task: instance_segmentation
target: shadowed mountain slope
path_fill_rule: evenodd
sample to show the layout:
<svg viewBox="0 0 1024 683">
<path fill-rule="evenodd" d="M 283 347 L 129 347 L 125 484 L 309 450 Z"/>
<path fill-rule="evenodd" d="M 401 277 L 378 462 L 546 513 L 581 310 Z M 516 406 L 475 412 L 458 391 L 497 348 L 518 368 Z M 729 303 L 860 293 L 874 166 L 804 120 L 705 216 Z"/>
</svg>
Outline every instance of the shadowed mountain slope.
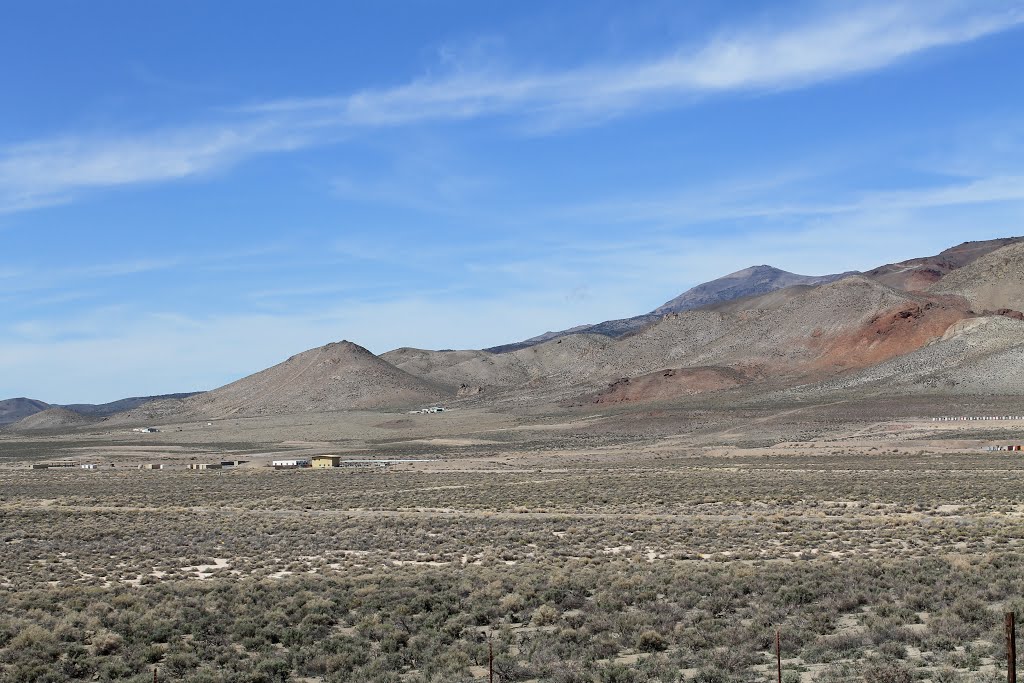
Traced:
<svg viewBox="0 0 1024 683">
<path fill-rule="evenodd" d="M 14 432 L 39 431 L 51 429 L 61 429 L 71 427 L 76 427 L 92 423 L 94 420 L 62 407 L 52 407 L 24 418 L 16 423 L 7 426 L 8 430 Z"/>
<path fill-rule="evenodd" d="M 101 404 L 68 404 L 64 405 L 50 404 L 30 399 L 19 398 L 0 401 L 0 426 L 14 423 L 26 417 L 43 411 L 49 408 L 64 408 L 83 416 L 94 417 L 103 417 L 134 409 L 148 403 L 190 397 L 202 392 L 188 392 L 184 393 L 142 397 L 132 397 Z"/>
<path fill-rule="evenodd" d="M 47 409 L 49 406 L 46 402 L 20 397 L 0 401 L 0 426 L 17 422 L 24 418 Z"/>
<path fill-rule="evenodd" d="M 747 268 L 695 287 L 659 307 L 651 313 L 661 315 L 704 307 L 744 297 L 755 296 L 798 285 L 816 286 L 832 282 L 856 273 L 850 272 L 820 276 L 807 276 L 791 273 L 766 265 Z"/>
<path fill-rule="evenodd" d="M 82 415 L 100 417 L 107 416 L 135 408 L 150 402 L 174 399 L 183 399 L 203 392 L 187 392 L 181 393 L 142 397 L 132 397 L 101 404 L 66 404 L 61 406 Z"/>
</svg>

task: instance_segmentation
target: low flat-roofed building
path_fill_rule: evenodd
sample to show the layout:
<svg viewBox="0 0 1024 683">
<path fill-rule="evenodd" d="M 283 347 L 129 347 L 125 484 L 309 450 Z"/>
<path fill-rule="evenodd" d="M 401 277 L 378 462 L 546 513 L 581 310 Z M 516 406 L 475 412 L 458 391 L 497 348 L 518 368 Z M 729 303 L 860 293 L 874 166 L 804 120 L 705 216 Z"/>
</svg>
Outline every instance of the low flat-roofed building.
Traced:
<svg viewBox="0 0 1024 683">
<path fill-rule="evenodd" d="M 288 459 L 272 460 L 272 466 L 278 469 L 289 469 L 310 467 L 311 463 L 310 458 L 290 458 Z"/>
<path fill-rule="evenodd" d="M 311 457 L 311 463 L 313 468 L 332 468 L 340 466 L 341 456 L 326 455 L 319 455 Z"/>
</svg>

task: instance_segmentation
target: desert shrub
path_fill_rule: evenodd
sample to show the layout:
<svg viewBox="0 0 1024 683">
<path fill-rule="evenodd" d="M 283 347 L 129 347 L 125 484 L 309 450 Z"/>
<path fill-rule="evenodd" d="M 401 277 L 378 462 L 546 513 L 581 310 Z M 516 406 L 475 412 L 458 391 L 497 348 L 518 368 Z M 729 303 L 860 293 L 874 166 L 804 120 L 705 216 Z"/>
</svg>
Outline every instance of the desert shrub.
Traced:
<svg viewBox="0 0 1024 683">
<path fill-rule="evenodd" d="M 495 674 L 498 680 L 513 683 L 526 680 L 532 677 L 532 672 L 525 666 L 516 659 L 506 654 L 500 654 L 495 656 L 494 661 L 494 668 Z"/>
<path fill-rule="evenodd" d="M 726 673 L 717 668 L 704 667 L 698 670 L 694 678 L 695 683 L 728 683 L 729 679 Z"/>
<path fill-rule="evenodd" d="M 648 630 L 640 634 L 637 639 L 636 645 L 637 649 L 643 652 L 656 652 L 665 650 L 668 646 L 668 642 L 658 631 Z"/>
<path fill-rule="evenodd" d="M 108 655 L 117 651 L 122 647 L 124 639 L 119 634 L 108 632 L 102 632 L 93 636 L 92 641 L 92 646 L 95 653 L 99 655 Z"/>
<path fill-rule="evenodd" d="M 550 625 L 556 622 L 559 616 L 558 610 L 554 607 L 548 604 L 543 604 L 534 611 L 531 617 L 531 624 L 535 626 L 543 626 Z"/>
<path fill-rule="evenodd" d="M 863 678 L 866 683 L 912 683 L 914 680 L 913 672 L 908 665 L 902 662 L 880 662 L 867 665 L 863 671 Z"/>
<path fill-rule="evenodd" d="M 907 658 L 907 649 L 902 643 L 891 641 L 880 644 L 878 649 L 879 653 L 884 659 L 891 660 L 901 660 Z"/>
<path fill-rule="evenodd" d="M 600 683 L 637 683 L 639 680 L 639 675 L 637 671 L 627 666 L 619 664 L 611 664 L 599 670 L 599 679 Z"/>
<path fill-rule="evenodd" d="M 990 605 L 1014 599 L 1024 579 L 1017 519 L 989 512 L 1017 504 L 1024 471 L 1008 470 L 1004 461 L 940 459 L 917 471 L 901 455 L 792 455 L 737 469 L 737 460 L 689 453 L 667 467 L 635 468 L 603 463 L 565 473 L 509 472 L 490 478 L 461 472 L 305 477 L 257 473 L 228 477 L 151 476 L 76 477 L 62 472 L 48 478 L 0 469 L 7 553 L 0 553 L 0 576 L 11 585 L 0 593 L 0 680 L 90 681 L 102 675 L 142 681 L 155 663 L 167 681 L 274 681 L 273 661 L 293 677 L 319 677 L 327 681 L 446 683 L 469 679 L 468 666 L 487 662 L 479 627 L 490 627 L 508 678 L 594 682 L 626 648 L 637 648 L 641 659 L 626 668 L 640 681 L 669 681 L 680 668 L 696 668 L 734 680 L 751 680 L 781 627 L 785 656 L 830 662 L 820 680 L 859 680 L 866 662 L 879 667 L 911 645 L 921 646 L 926 662 L 964 671 L 1001 652 L 1001 621 Z M 370 510 L 451 507 L 464 514 L 403 513 L 378 519 L 365 512 L 338 520 L 349 507 Z M 227 557 L 234 574 L 197 581 L 193 566 Z M 962 515 L 937 515 L 935 506 L 955 500 L 969 506 Z M 838 630 L 840 616 L 855 614 L 861 634 Z M 927 526 L 901 518 L 916 506 L 931 517 Z M 137 586 L 124 584 L 155 569 L 168 574 Z M 100 504 L 117 510 L 90 514 L 66 506 Z M 945 550 L 971 559 L 952 572 Z M 613 513 L 668 512 L 655 520 Z M 493 517 L 476 512 L 514 510 L 520 514 Z M 979 639 L 997 643 L 952 652 Z M 244 526 L 235 511 L 217 507 L 248 509 Z M 609 513 L 581 519 L 572 515 L 592 511 Z M 441 567 L 397 562 L 446 562 Z M 322 518 L 305 510 L 333 510 Z M 988 538 L 1004 542 L 993 553 Z M 269 578 L 285 568 L 295 575 Z M 873 645 L 884 657 L 870 660 Z"/>
<path fill-rule="evenodd" d="M 964 678 L 961 673 L 947 666 L 934 670 L 932 674 L 932 679 L 933 683 L 962 683 Z"/>
<path fill-rule="evenodd" d="M 831 636 L 819 637 L 811 644 L 802 650 L 802 654 L 809 662 L 829 662 L 852 656 L 864 649 L 868 641 L 863 633 L 850 633 Z"/>
</svg>

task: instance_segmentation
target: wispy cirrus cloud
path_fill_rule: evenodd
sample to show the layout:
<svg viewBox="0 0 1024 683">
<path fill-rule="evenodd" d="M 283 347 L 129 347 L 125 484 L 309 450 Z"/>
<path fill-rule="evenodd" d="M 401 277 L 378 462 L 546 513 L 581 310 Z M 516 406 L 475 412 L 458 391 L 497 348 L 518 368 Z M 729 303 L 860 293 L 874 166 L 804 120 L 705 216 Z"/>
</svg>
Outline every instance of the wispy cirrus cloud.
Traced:
<svg viewBox="0 0 1024 683">
<path fill-rule="evenodd" d="M 70 136 L 15 145 L 0 150 L 0 213 L 10 212 L 66 202 L 83 190 L 184 179 L 226 167 L 252 155 L 294 149 L 307 145 L 312 141 L 302 131 L 286 129 L 272 121 L 254 122 L 250 121 L 143 133 L 132 137 L 92 137 Z"/>
<path fill-rule="evenodd" d="M 688 103 L 690 98 L 735 91 L 792 89 L 885 67 L 927 50 L 964 43 L 1024 24 L 1024 8 L 1019 1 L 891 3 L 861 5 L 841 12 L 820 14 L 788 28 L 773 26 L 742 29 L 718 35 L 695 47 L 682 47 L 659 59 L 627 64 L 605 64 L 551 72 L 516 73 L 501 69 L 470 65 L 451 75 L 417 80 L 397 87 L 364 91 L 340 97 L 277 100 L 249 107 L 249 111 L 269 113 L 313 113 L 349 126 L 394 126 L 429 120 L 455 120 L 490 115 L 517 115 L 567 125 L 597 117 L 606 118 L 649 107 Z"/>
<path fill-rule="evenodd" d="M 265 268 L 267 259 L 277 263 L 285 249 L 275 243 L 247 249 L 227 250 L 207 254 L 181 253 L 158 257 L 138 256 L 86 265 L 48 266 L 42 265 L 0 266 L 0 281 L 6 280 L 0 298 L 20 296 L 26 293 L 59 290 L 63 292 L 70 285 L 81 286 L 84 282 L 96 286 L 105 281 L 126 280 L 136 276 L 162 272 L 194 275 L 200 270 L 233 270 L 249 268 Z M 46 300 L 54 301 L 58 299 L 51 297 Z M 252 260 L 267 257 L 262 260 Z"/>
<path fill-rule="evenodd" d="M 229 167 L 253 156 L 329 143 L 361 130 L 488 117 L 513 117 L 532 129 L 549 129 L 588 124 L 651 108 L 684 106 L 702 97 L 731 92 L 784 90 L 803 87 L 889 66 L 925 51 L 965 43 L 1024 24 L 1024 8 L 1019 0 L 994 0 L 987 2 L 875 3 L 820 12 L 794 25 L 741 27 L 644 62 L 590 65 L 554 71 L 531 72 L 471 63 L 445 75 L 419 79 L 394 87 L 372 89 L 330 97 L 273 100 L 235 109 L 218 123 L 186 126 L 125 136 L 67 136 L 0 147 L 0 213 L 20 211 L 69 201 L 91 189 L 180 180 Z"/>
<path fill-rule="evenodd" d="M 600 220 L 613 223 L 661 224 L 682 226 L 728 220 L 801 218 L 858 214 L 869 216 L 884 212 L 913 211 L 987 204 L 1024 203 L 1024 175 L 996 175 L 987 177 L 954 179 L 909 189 L 881 191 L 847 191 L 845 195 L 821 199 L 800 199 L 778 200 L 778 196 L 801 196 L 801 183 L 807 180 L 799 176 L 774 178 L 766 181 L 728 181 L 718 184 L 707 184 L 659 194 L 612 199 L 558 209 L 555 215 L 576 220 Z"/>
</svg>

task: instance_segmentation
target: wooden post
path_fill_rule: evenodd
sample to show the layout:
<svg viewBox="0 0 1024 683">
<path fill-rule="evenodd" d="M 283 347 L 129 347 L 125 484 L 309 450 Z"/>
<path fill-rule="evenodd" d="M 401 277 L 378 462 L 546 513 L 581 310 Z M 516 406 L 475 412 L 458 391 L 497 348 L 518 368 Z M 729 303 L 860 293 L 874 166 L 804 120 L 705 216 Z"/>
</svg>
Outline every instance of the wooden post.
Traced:
<svg viewBox="0 0 1024 683">
<path fill-rule="evenodd" d="M 489 658 L 488 662 L 489 666 L 489 683 L 494 683 L 493 654 L 493 644 L 489 633 L 488 640 Z"/>
<path fill-rule="evenodd" d="M 781 631 L 777 630 L 776 635 L 776 645 L 777 671 L 777 679 L 778 683 L 782 683 L 781 649 L 781 637 L 780 632 Z"/>
<path fill-rule="evenodd" d="M 158 668 L 154 667 L 153 672 L 153 683 L 158 683 L 158 678 L 157 669 Z"/>
<path fill-rule="evenodd" d="M 1015 616 L 1013 612 L 1006 612 L 1005 617 L 1006 652 L 1007 656 L 1007 679 L 1008 683 L 1016 683 L 1015 621 Z"/>
</svg>

